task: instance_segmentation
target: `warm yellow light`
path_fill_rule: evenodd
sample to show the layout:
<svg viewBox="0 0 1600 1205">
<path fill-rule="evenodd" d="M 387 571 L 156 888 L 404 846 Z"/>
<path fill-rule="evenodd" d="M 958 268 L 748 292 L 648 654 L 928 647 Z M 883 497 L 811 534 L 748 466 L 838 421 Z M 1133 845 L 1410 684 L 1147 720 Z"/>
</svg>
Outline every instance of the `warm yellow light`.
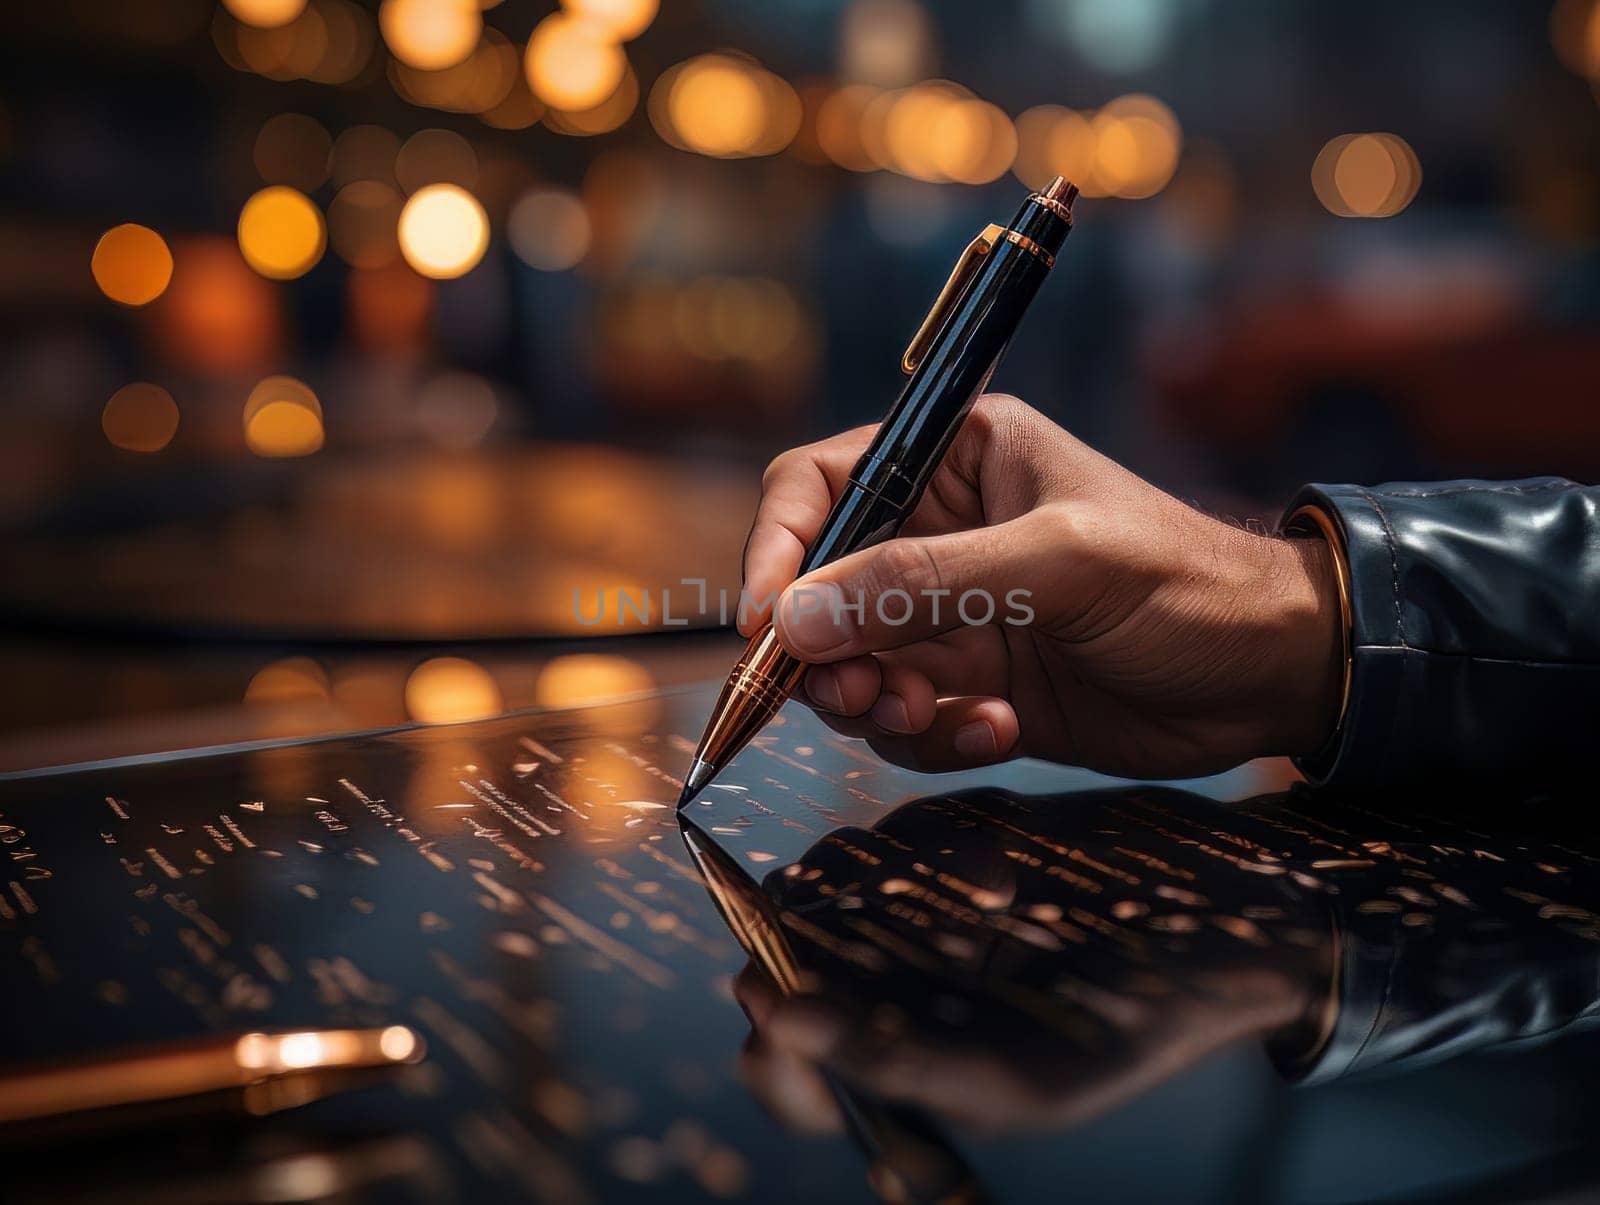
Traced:
<svg viewBox="0 0 1600 1205">
<path fill-rule="evenodd" d="M 561 271 L 576 266 L 588 251 L 592 232 L 588 214 L 579 198 L 567 192 L 548 189 L 537 189 L 524 194 L 511 210 L 507 225 L 507 232 L 513 251 L 526 264 L 541 271 Z"/>
<path fill-rule="evenodd" d="M 117 391 L 106 403 L 101 418 L 103 432 L 112 445 L 124 450 L 143 453 L 154 453 L 166 447 L 174 436 L 179 424 L 179 410 L 171 395 L 159 386 L 142 382 L 127 385 Z"/>
<path fill-rule="evenodd" d="M 1311 168 L 1313 189 L 1325 208 L 1339 217 L 1380 218 L 1396 215 L 1410 204 L 1421 185 L 1421 168 L 1413 149 L 1402 139 L 1390 133 L 1343 134 L 1325 144 Z"/>
<path fill-rule="evenodd" d="M 252 391 L 245 404 L 243 418 L 247 446 L 257 455 L 269 458 L 282 458 L 308 455 L 321 449 L 324 437 L 320 403 L 313 391 L 301 381 L 286 375 L 265 378 Z"/>
<path fill-rule="evenodd" d="M 422 663 L 409 675 L 404 692 L 406 710 L 413 720 L 423 723 L 453 723 L 484 718 L 498 713 L 503 707 L 500 691 L 488 672 L 472 661 L 455 657 L 438 657 Z"/>
<path fill-rule="evenodd" d="M 301 276 L 319 261 L 325 248 L 325 230 L 322 216 L 314 203 L 301 192 L 285 186 L 272 186 L 258 192 L 247 201 L 240 214 L 237 233 L 241 252 L 252 268 L 267 278 L 285 280 Z"/>
<path fill-rule="evenodd" d="M 552 129 L 560 133 L 579 136 L 592 136 L 609 132 L 621 126 L 632 114 L 638 103 L 639 91 L 637 78 L 632 68 L 628 66 L 621 82 L 611 96 L 593 108 L 577 111 L 551 109 L 545 113 L 545 123 Z"/>
<path fill-rule="evenodd" d="M 312 454 L 323 446 L 324 434 L 320 418 L 303 407 L 289 401 L 272 401 L 260 408 L 245 426 L 246 445 L 257 455 L 267 458 L 291 458 Z"/>
<path fill-rule="evenodd" d="M 467 191 L 453 184 L 434 184 L 418 190 L 405 204 L 399 220 L 398 234 L 401 250 L 407 262 L 419 273 L 437 279 L 455 278 L 471 270 L 481 259 L 487 247 L 489 232 L 487 216 L 478 201 Z"/>
<path fill-rule="evenodd" d="M 535 703 L 544 707 L 571 707 L 595 704 L 649 691 L 654 688 L 654 681 L 647 668 L 630 658 L 604 654 L 571 654 L 555 657 L 540 671 L 535 688 Z"/>
<path fill-rule="evenodd" d="M 1600 84 L 1600 0 L 1558 0 L 1550 15 L 1550 34 L 1556 54 L 1570 70 Z"/>
<path fill-rule="evenodd" d="M 762 134 L 766 116 L 763 92 L 749 66 L 737 60 L 719 56 L 706 56 L 690 65 L 677 78 L 668 97 L 668 113 L 679 135 L 690 148 L 707 155 L 722 156 L 739 155 L 756 145 Z"/>
<path fill-rule="evenodd" d="M 477 0 L 383 0 L 379 13 L 379 24 L 384 40 L 394 55 L 408 65 L 425 70 L 442 70 L 464 61 L 477 47 L 483 26 Z"/>
<path fill-rule="evenodd" d="M 261 668 L 252 678 L 245 691 L 244 702 L 265 705 L 289 703 L 326 701 L 329 696 L 329 683 L 326 673 L 316 661 L 308 657 L 296 656 L 273 662 Z"/>
<path fill-rule="evenodd" d="M 1096 173 L 1098 141 L 1092 120 L 1084 114 L 1073 110 L 1062 110 L 1049 130 L 1045 145 L 1045 175 L 1040 184 L 1047 183 L 1052 176 L 1060 175 L 1077 184 L 1086 196 L 1105 196 L 1108 190 L 1098 181 Z"/>
<path fill-rule="evenodd" d="M 91 271 L 100 289 L 108 298 L 130 306 L 144 305 L 162 294 L 170 283 L 173 271 L 173 259 L 165 241 L 154 230 L 132 223 L 116 226 L 101 236 L 91 257 Z"/>
<path fill-rule="evenodd" d="M 620 41 L 628 41 L 642 34 L 654 20 L 659 10 L 659 0 L 562 0 L 564 7 L 577 16 L 591 20 L 605 28 L 612 37 Z"/>
<path fill-rule="evenodd" d="M 521 55 L 503 34 L 491 28 L 485 28 L 481 39 L 472 53 L 463 61 L 441 70 L 426 70 L 413 67 L 397 59 L 390 61 L 390 79 L 397 92 L 410 103 L 457 112 L 477 113 L 492 109 L 503 102 L 521 75 Z"/>
<path fill-rule="evenodd" d="M 224 0 L 224 5 L 235 18 L 246 24 L 260 28 L 272 28 L 284 25 L 296 19 L 307 6 L 307 0 Z"/>
<path fill-rule="evenodd" d="M 1111 100 L 1093 120 L 1095 143 L 1093 181 L 1101 191 L 1131 200 L 1151 196 L 1167 185 L 1176 169 L 1181 145 L 1181 130 L 1171 109 L 1153 97 L 1137 94 Z"/>
<path fill-rule="evenodd" d="M 627 57 L 604 25 L 559 11 L 544 18 L 534 30 L 526 47 L 525 73 L 534 95 L 553 108 L 578 111 L 596 107 L 614 92 L 623 79 Z"/>
<path fill-rule="evenodd" d="M 876 165 L 863 144 L 861 132 L 864 110 L 878 95 L 877 89 L 864 85 L 853 85 L 842 88 L 828 96 L 819 107 L 817 115 L 816 136 L 820 149 L 834 163 L 851 171 L 864 172 L 874 170 Z"/>
</svg>

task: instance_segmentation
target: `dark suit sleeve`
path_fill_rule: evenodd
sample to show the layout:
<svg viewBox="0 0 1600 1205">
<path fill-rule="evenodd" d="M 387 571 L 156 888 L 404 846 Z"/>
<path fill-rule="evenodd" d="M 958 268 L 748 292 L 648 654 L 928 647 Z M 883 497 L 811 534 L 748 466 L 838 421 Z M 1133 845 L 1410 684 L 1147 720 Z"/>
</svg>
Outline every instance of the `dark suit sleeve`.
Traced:
<svg viewBox="0 0 1600 1205">
<path fill-rule="evenodd" d="M 1311 781 L 1336 786 L 1379 787 L 1454 781 L 1474 786 L 1559 784 L 1592 765 L 1600 742 L 1600 489 L 1552 477 L 1513 482 L 1464 481 L 1377 486 L 1311 485 L 1301 490 L 1287 514 L 1309 504 L 1322 510 L 1340 531 L 1350 572 L 1352 677 L 1348 704 L 1340 729 L 1328 748 L 1300 763 Z"/>
</svg>

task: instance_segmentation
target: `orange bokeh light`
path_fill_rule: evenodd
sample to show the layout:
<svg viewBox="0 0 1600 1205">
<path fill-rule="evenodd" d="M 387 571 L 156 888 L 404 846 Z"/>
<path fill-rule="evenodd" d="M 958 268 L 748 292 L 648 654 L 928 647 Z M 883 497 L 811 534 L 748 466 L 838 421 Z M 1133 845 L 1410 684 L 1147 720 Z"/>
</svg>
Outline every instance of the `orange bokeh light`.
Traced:
<svg viewBox="0 0 1600 1205">
<path fill-rule="evenodd" d="M 158 297 L 167 289 L 173 274 L 173 257 L 165 241 L 155 231 L 141 225 L 128 223 L 113 228 L 100 237 L 91 258 L 91 271 L 101 291 L 111 299 L 130 306 L 142 306 Z"/>
</svg>

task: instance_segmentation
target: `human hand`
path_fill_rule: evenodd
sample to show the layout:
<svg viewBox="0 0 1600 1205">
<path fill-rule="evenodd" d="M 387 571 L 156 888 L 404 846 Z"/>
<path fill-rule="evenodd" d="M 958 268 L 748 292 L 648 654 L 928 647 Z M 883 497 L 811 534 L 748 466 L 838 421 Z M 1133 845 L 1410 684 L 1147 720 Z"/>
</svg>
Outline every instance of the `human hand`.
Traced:
<svg viewBox="0 0 1600 1205">
<path fill-rule="evenodd" d="M 1310 754 L 1325 742 L 1336 722 L 1343 663 L 1332 554 L 1321 538 L 1289 539 L 1259 534 L 1199 512 L 1089 448 L 1016 398 L 988 394 L 978 401 L 900 537 L 848 556 L 795 581 L 796 571 L 874 430 L 867 426 L 785 453 L 770 465 L 744 557 L 745 590 L 758 601 L 783 590 L 772 613 L 780 643 L 811 666 L 804 697 L 836 731 L 865 738 L 885 759 L 920 770 L 961 769 L 1021 756 L 1040 757 L 1131 777 L 1185 776 L 1219 771 L 1254 756 Z M 984 591 L 995 606 L 990 622 L 967 624 L 956 606 L 969 591 Z M 913 601 L 908 619 L 903 601 L 874 605 L 890 590 L 906 591 Z M 740 612 L 740 631 L 752 635 L 765 616 Z M 979 595 L 966 611 L 981 616 L 987 607 Z"/>
</svg>

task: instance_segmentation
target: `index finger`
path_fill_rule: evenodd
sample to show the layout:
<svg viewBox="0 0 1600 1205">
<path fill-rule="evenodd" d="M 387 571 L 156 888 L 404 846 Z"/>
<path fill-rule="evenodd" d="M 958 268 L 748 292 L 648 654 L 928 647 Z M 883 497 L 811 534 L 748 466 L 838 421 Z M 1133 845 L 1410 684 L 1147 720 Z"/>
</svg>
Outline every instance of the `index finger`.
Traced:
<svg viewBox="0 0 1600 1205">
<path fill-rule="evenodd" d="M 844 487 L 851 470 L 877 429 L 871 424 L 783 453 L 771 462 L 763 478 L 763 494 L 745 545 L 743 557 L 743 587 L 754 605 L 740 608 L 737 630 L 749 637 L 767 621 L 778 593 L 795 578 L 807 549 L 816 537 L 831 506 Z"/>
</svg>

